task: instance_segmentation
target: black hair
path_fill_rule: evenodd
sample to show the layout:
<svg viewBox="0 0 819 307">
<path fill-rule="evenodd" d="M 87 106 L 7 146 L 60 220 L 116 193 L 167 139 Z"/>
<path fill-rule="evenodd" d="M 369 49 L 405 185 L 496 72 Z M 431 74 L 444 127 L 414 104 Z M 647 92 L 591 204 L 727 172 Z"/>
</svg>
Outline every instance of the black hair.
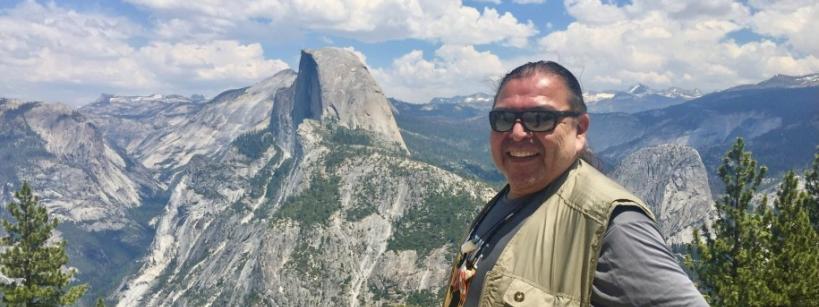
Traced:
<svg viewBox="0 0 819 307">
<path fill-rule="evenodd" d="M 576 77 L 567 69 L 558 63 L 550 61 L 540 61 L 536 62 L 529 62 L 514 69 L 504 76 L 499 85 L 493 100 L 493 108 L 497 101 L 498 97 L 502 89 L 510 80 L 528 77 L 538 73 L 557 76 L 562 79 L 569 90 L 569 102 L 571 111 L 586 112 L 587 108 L 583 99 L 581 87 Z"/>
</svg>

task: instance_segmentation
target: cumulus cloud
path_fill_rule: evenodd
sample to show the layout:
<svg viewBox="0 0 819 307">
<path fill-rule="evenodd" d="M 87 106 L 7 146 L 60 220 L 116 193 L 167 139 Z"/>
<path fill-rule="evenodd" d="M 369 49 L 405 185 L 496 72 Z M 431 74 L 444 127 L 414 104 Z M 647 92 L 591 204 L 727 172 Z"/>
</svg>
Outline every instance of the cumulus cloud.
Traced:
<svg viewBox="0 0 819 307">
<path fill-rule="evenodd" d="M 149 66 L 150 69 L 169 81 L 181 78 L 192 78 L 196 81 L 226 81 L 249 82 L 267 77 L 287 67 L 285 63 L 280 60 L 268 60 L 264 59 L 262 47 L 257 43 L 244 45 L 234 41 L 223 40 L 211 42 L 207 44 L 197 43 L 172 43 L 156 42 L 139 49 L 135 56 L 138 61 Z"/>
<path fill-rule="evenodd" d="M 167 37 L 192 37 L 215 33 L 226 33 L 233 27 L 263 22 L 268 25 L 269 30 L 282 34 L 282 27 L 292 27 L 296 25 L 304 30 L 315 31 L 352 38 L 368 42 L 379 42 L 406 39 L 418 39 L 449 44 L 482 44 L 499 43 L 516 47 L 526 46 L 529 38 L 537 34 L 537 29 L 531 21 L 522 22 L 509 13 L 501 13 L 492 8 L 485 8 L 481 11 L 475 8 L 463 5 L 460 0 L 418 0 L 398 1 L 328 0 L 319 1 L 297 0 L 270 1 L 266 0 L 213 0 L 206 3 L 179 1 L 147 0 L 130 0 L 128 1 L 156 12 L 166 17 L 160 23 Z"/>
<path fill-rule="evenodd" d="M 813 16 L 810 8 L 796 6 L 783 14 L 796 19 L 790 29 L 777 29 L 783 25 L 768 26 L 769 35 L 783 35 L 792 43 L 793 49 L 767 38 L 741 43 L 730 38 L 730 34 L 760 23 L 761 16 L 772 16 L 768 9 L 753 13 L 749 7 L 737 2 L 726 0 L 708 2 L 692 1 L 659 1 L 637 0 L 628 5 L 620 6 L 595 0 L 567 0 L 567 11 L 576 19 L 563 31 L 552 32 L 540 39 L 539 57 L 557 59 L 579 74 L 583 85 L 594 89 L 622 88 L 631 83 L 640 82 L 656 87 L 679 86 L 709 90 L 721 89 L 741 83 L 757 82 L 778 73 L 800 75 L 819 71 L 819 59 L 809 40 L 799 41 L 804 34 L 793 34 L 794 29 L 812 26 L 816 29 L 818 18 L 798 17 L 796 13 L 806 9 L 805 16 Z M 776 20 L 781 17 L 769 17 Z"/>
<path fill-rule="evenodd" d="M 133 46 L 129 41 L 136 37 L 144 37 L 146 30 L 122 18 L 90 13 L 80 13 L 62 8 L 54 4 L 41 5 L 34 2 L 24 2 L 0 15 L 0 70 L 5 73 L 0 74 L 0 95 L 30 99 L 55 100 L 76 104 L 85 103 L 102 91 L 126 94 L 144 94 L 152 92 L 201 93 L 212 94 L 229 87 L 245 86 L 287 67 L 283 61 L 265 59 L 260 44 L 242 44 L 236 41 L 220 40 L 197 43 L 151 41 L 143 46 Z"/>
<path fill-rule="evenodd" d="M 390 67 L 383 69 L 372 69 L 374 76 L 384 89 L 386 95 L 407 101 L 420 103 L 427 102 L 432 98 L 468 94 L 476 92 L 492 92 L 494 83 L 504 71 L 503 64 L 497 56 L 487 51 L 479 51 L 470 45 L 444 45 L 435 51 L 434 56 L 430 59 L 426 59 L 422 50 L 414 50 L 394 60 Z"/>
<path fill-rule="evenodd" d="M 784 38 L 793 49 L 801 54 L 819 56 L 819 40 L 816 39 L 817 31 L 819 31 L 819 2 L 813 1 L 752 1 L 751 4 L 755 9 L 759 10 L 753 17 L 751 21 L 752 28 L 755 32 L 779 38 Z"/>
</svg>

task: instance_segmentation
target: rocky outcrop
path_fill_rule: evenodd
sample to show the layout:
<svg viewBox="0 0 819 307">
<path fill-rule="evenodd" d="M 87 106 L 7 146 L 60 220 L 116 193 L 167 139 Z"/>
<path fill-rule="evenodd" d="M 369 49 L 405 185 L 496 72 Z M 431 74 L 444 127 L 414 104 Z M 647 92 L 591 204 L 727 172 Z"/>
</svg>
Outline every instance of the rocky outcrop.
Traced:
<svg viewBox="0 0 819 307">
<path fill-rule="evenodd" d="M 152 135 L 185 122 L 194 114 L 201 110 L 204 105 L 203 101 L 177 95 L 123 96 L 110 95 L 104 94 L 94 102 L 79 108 L 79 112 L 87 116 L 104 134 L 107 140 L 130 153 L 135 153 L 140 145 Z"/>
<path fill-rule="evenodd" d="M 623 159 L 619 166 L 611 173 L 612 177 L 647 203 L 657 218 L 659 228 L 669 244 L 690 242 L 692 238 L 692 231 L 699 227 L 715 213 L 715 209 L 711 196 L 705 167 L 697 151 L 688 146 L 667 144 L 641 149 Z"/>
<path fill-rule="evenodd" d="M 188 163 L 197 154 L 209 155 L 218 152 L 242 134 L 266 128 L 269 122 L 274 98 L 278 91 L 288 88 L 295 78 L 295 73 L 291 70 L 283 70 L 275 75 L 247 88 L 224 92 L 210 101 L 198 112 L 181 124 L 156 134 L 145 140 L 137 150 L 136 154 L 145 166 L 153 169 L 168 170 L 175 169 Z"/>
<path fill-rule="evenodd" d="M 268 124 L 276 95 L 281 90 L 290 88 L 297 74 L 291 70 L 284 70 L 271 77 L 249 87 L 226 91 L 207 102 L 196 101 L 180 96 L 163 96 L 131 97 L 105 96 L 97 102 L 80 109 L 105 130 L 109 139 L 122 141 L 129 154 L 135 157 L 147 168 L 158 171 L 158 176 L 166 182 L 196 155 L 212 155 L 228 145 L 241 134 L 266 128 Z"/>
<path fill-rule="evenodd" d="M 142 205 L 143 198 L 160 189 L 160 184 L 150 178 L 148 171 L 106 142 L 100 130 L 82 114 L 64 105 L 35 102 L 24 103 L 14 100 L 0 99 L 0 156 L 4 160 L 0 170 L 0 177 L 4 185 L 11 184 L 0 197 L 0 203 L 4 204 L 11 200 L 11 192 L 24 181 L 29 182 L 41 201 L 51 213 L 62 221 L 76 222 L 88 231 L 116 230 L 136 225 L 128 216 L 127 210 Z"/>
<path fill-rule="evenodd" d="M 465 226 L 483 203 L 495 192 L 487 185 L 461 177 L 409 157 L 385 99 L 364 66 L 349 52 L 335 49 L 304 52 L 299 74 L 292 86 L 277 91 L 268 128 L 248 134 L 211 154 L 193 157 L 174 182 L 170 199 L 156 222 L 156 235 L 139 271 L 122 284 L 115 298 L 120 306 L 213 305 L 254 305 L 297 306 L 406 304 L 410 296 L 423 306 L 433 301 L 444 285 L 449 265 L 447 257 L 452 254 Z"/>
<path fill-rule="evenodd" d="M 325 48 L 316 50 L 303 50 L 299 68 L 299 75 L 294 86 L 294 107 L 292 111 L 292 118 L 296 126 L 305 118 L 317 119 L 323 122 L 332 121 L 342 127 L 365 130 L 375 133 L 386 146 L 397 146 L 406 153 L 406 145 L 402 138 L 385 95 L 366 67 L 354 53 L 340 48 Z"/>
</svg>

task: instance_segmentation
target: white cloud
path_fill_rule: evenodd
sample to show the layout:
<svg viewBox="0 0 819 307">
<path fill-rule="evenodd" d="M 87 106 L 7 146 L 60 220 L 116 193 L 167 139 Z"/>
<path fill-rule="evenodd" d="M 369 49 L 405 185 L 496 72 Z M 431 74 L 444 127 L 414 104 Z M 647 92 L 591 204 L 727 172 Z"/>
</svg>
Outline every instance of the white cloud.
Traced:
<svg viewBox="0 0 819 307">
<path fill-rule="evenodd" d="M 476 92 L 492 92 L 496 80 L 503 76 L 504 68 L 499 58 L 490 52 L 486 51 L 477 51 L 472 45 L 444 45 L 435 51 L 434 59 L 425 59 L 423 51 L 414 50 L 394 60 L 391 67 L 384 69 L 372 69 L 375 79 L 384 87 L 385 95 L 412 102 L 427 102 L 432 98 L 468 94 Z"/>
<path fill-rule="evenodd" d="M 166 37 L 201 37 L 216 33 L 226 33 L 234 27 L 266 24 L 268 30 L 278 34 L 286 33 L 285 27 L 297 27 L 306 30 L 347 37 L 369 42 L 379 42 L 404 39 L 418 39 L 449 44 L 481 44 L 500 43 L 517 47 L 526 46 L 528 39 L 538 33 L 532 21 L 521 22 L 510 13 L 501 13 L 492 8 L 485 8 L 481 11 L 475 8 L 463 5 L 460 0 L 417 0 L 395 1 L 341 0 L 299 0 L 279 1 L 257 0 L 213 0 L 206 3 L 196 2 L 153 0 L 128 0 L 153 11 L 165 17 L 159 23 Z"/>
<path fill-rule="evenodd" d="M 141 48 L 128 42 L 135 37 L 144 37 L 146 30 L 123 19 L 104 15 L 66 10 L 54 4 L 42 5 L 32 2 L 24 2 L 0 15 L 0 59 L 0 96 L 17 97 L 28 100 L 57 100 L 75 104 L 85 103 L 103 91 L 121 94 L 145 94 L 153 92 L 196 93 L 214 94 L 229 87 L 245 86 L 287 67 L 283 61 L 265 59 L 260 44 L 242 44 L 235 41 L 223 40 L 195 43 L 151 41 Z"/>
<path fill-rule="evenodd" d="M 708 90 L 721 89 L 741 83 L 757 82 L 778 73 L 797 75 L 819 71 L 819 57 L 811 44 L 817 40 L 799 40 L 803 34 L 793 34 L 797 27 L 804 33 L 806 25 L 816 27 L 818 18 L 808 19 L 814 11 L 798 15 L 806 7 L 800 7 L 787 14 L 797 26 L 779 30 L 769 26 L 770 35 L 780 34 L 788 38 L 794 49 L 767 39 L 742 43 L 730 39 L 730 33 L 747 28 L 770 11 L 762 10 L 752 14 L 752 10 L 738 2 L 728 1 L 701 2 L 697 1 L 657 1 L 637 0 L 624 7 L 593 0 L 566 0 L 567 11 L 577 19 L 563 31 L 553 32 L 541 38 L 538 58 L 556 59 L 578 75 L 585 88 L 596 89 L 622 88 L 636 81 L 655 87 L 678 86 Z M 777 21 L 786 18 L 770 17 Z"/>
<path fill-rule="evenodd" d="M 819 56 L 819 41 L 816 37 L 819 30 L 819 2 L 811 1 L 778 1 L 769 3 L 752 3 L 759 12 L 754 15 L 751 22 L 753 30 L 758 33 L 786 39 L 788 43 L 793 49 L 801 54 Z"/>
<path fill-rule="evenodd" d="M 287 67 L 285 63 L 279 60 L 265 60 L 262 48 L 258 43 L 243 45 L 235 41 L 222 40 L 210 42 L 206 44 L 196 43 L 172 43 L 156 42 L 139 49 L 135 56 L 139 62 L 147 65 L 150 70 L 158 74 L 165 81 L 171 81 L 180 78 L 191 78 L 195 81 L 219 81 L 246 83 L 267 77 Z"/>
<path fill-rule="evenodd" d="M 342 49 L 349 51 L 356 55 L 359 59 L 365 66 L 369 66 L 367 63 L 367 57 L 361 52 L 357 50 L 353 47 L 351 46 L 347 46 L 349 47 L 343 47 Z"/>
</svg>

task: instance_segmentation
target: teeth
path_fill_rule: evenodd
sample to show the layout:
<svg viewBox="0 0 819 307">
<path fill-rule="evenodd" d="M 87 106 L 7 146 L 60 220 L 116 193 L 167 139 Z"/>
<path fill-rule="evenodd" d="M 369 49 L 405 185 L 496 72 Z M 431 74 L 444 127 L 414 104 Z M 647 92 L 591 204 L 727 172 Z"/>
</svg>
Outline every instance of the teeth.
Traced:
<svg viewBox="0 0 819 307">
<path fill-rule="evenodd" d="M 528 157 L 536 155 L 536 152 L 530 151 L 510 151 L 509 154 L 510 156 L 515 157 Z"/>
</svg>

